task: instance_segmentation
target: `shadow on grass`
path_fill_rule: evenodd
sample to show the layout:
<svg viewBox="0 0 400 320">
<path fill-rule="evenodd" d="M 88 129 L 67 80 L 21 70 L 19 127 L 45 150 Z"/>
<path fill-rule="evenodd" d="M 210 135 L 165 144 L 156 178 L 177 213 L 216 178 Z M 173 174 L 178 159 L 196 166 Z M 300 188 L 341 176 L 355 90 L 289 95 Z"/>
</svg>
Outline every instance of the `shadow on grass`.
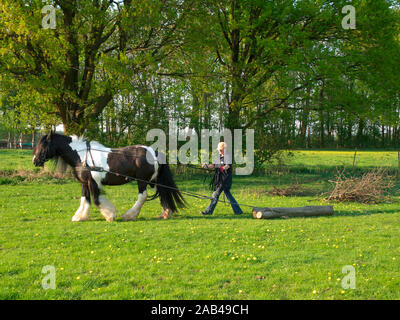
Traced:
<svg viewBox="0 0 400 320">
<path fill-rule="evenodd" d="M 247 219 L 256 220 L 278 220 L 301 219 L 329 218 L 346 217 L 360 217 L 373 215 L 378 214 L 393 214 L 400 213 L 400 210 L 394 208 L 392 209 L 383 210 L 381 209 L 375 209 L 367 210 L 363 212 L 355 211 L 349 211 L 345 210 L 338 212 L 336 211 L 333 215 L 329 216 L 321 216 L 299 217 L 287 217 L 283 218 L 281 217 L 269 219 L 255 219 L 251 213 L 244 213 L 240 215 L 234 215 L 236 214 L 228 215 L 217 215 L 219 214 L 203 216 L 200 214 L 197 216 L 176 215 L 171 218 L 173 220 L 199 220 L 203 219 L 214 220 L 243 220 Z M 161 221 L 163 220 L 156 217 L 147 218 L 143 217 L 142 221 L 146 220 L 149 221 Z"/>
<path fill-rule="evenodd" d="M 367 210 L 363 212 L 348 211 L 344 210 L 345 211 L 340 211 L 340 213 L 336 213 L 333 217 L 339 217 L 344 216 L 342 217 L 350 216 L 354 217 L 355 216 L 361 216 L 359 217 L 372 215 L 379 214 L 393 214 L 400 213 L 400 210 L 398 209 L 391 209 L 383 210 L 379 209 L 377 210 Z"/>
<path fill-rule="evenodd" d="M 204 215 L 199 214 L 199 216 L 187 215 L 176 215 L 172 216 L 169 220 L 174 221 L 174 220 L 179 221 L 185 220 L 189 221 L 200 220 L 209 220 L 213 221 L 230 220 L 275 220 L 310 219 L 326 218 L 326 219 L 342 217 L 361 217 L 373 215 L 378 214 L 393 214 L 400 213 L 400 210 L 394 209 L 390 209 L 386 210 L 368 210 L 364 212 L 354 211 L 340 211 L 340 213 L 337 212 L 330 216 L 322 216 L 300 217 L 287 217 L 283 218 L 261 219 L 255 219 L 251 213 L 248 214 L 246 213 L 239 215 L 217 215 L 219 214 L 203 216 Z M 161 223 L 165 223 L 165 219 L 161 219 L 157 217 L 148 217 L 147 218 L 145 214 L 138 217 L 138 219 L 134 221 L 124 221 L 121 217 L 117 217 L 114 223 L 135 223 L 136 221 L 143 222 L 151 222 L 158 221 Z M 91 217 L 89 221 L 84 221 L 84 223 L 97 222 L 102 222 L 108 223 L 104 218 L 100 217 Z"/>
<path fill-rule="evenodd" d="M 200 214 L 199 215 L 199 216 L 174 215 L 169 219 L 166 220 L 203 220 L 209 219 L 207 220 L 231 220 L 250 219 L 254 219 L 252 215 L 253 214 L 246 214 L 236 215 L 232 214 L 232 216 L 222 215 L 210 215 L 204 216 Z M 131 223 L 137 221 L 158 221 L 162 222 L 166 219 L 161 219 L 157 217 L 146 217 L 146 215 L 142 215 L 144 216 L 139 216 L 138 220 L 132 221 L 127 221 L 121 220 L 123 219 L 119 217 L 113 222 L 122 223 Z M 97 219 L 92 219 L 92 221 L 99 221 L 103 219 L 99 218 Z"/>
</svg>

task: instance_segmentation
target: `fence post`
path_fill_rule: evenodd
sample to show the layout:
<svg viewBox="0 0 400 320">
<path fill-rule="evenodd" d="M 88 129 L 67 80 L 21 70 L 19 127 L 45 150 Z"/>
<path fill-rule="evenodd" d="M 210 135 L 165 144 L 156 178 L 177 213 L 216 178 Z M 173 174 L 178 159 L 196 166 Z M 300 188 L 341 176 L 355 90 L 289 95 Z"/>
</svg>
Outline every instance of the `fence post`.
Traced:
<svg viewBox="0 0 400 320">
<path fill-rule="evenodd" d="M 353 160 L 353 168 L 352 168 L 354 172 L 356 158 L 357 152 L 357 148 L 356 146 Z"/>
<path fill-rule="evenodd" d="M 400 151 L 398 151 L 398 176 L 400 179 Z"/>
</svg>

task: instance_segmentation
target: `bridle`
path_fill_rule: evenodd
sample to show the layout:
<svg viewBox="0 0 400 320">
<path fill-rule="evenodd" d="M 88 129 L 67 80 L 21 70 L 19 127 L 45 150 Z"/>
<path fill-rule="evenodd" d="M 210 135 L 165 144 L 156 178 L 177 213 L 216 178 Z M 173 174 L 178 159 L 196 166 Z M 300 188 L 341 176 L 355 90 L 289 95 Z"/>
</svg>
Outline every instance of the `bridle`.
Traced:
<svg viewBox="0 0 400 320">
<path fill-rule="evenodd" d="M 40 164 L 44 164 L 49 158 L 48 159 L 48 155 L 50 148 L 49 144 L 48 142 L 45 148 L 43 148 L 43 151 L 39 153 L 40 154 L 36 157 L 36 154 L 35 157 L 37 158 Z"/>
</svg>

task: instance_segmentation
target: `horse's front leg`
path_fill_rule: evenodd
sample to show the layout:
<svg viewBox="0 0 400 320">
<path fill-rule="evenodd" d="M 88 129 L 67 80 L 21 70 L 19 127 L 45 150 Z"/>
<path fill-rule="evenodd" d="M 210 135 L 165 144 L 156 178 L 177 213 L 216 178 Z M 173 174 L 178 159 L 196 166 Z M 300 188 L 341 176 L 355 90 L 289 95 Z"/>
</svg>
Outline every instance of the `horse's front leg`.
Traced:
<svg viewBox="0 0 400 320">
<path fill-rule="evenodd" d="M 72 221 L 76 222 L 79 221 L 85 221 L 89 219 L 90 201 L 90 194 L 89 189 L 87 184 L 82 184 L 82 186 L 81 201 L 80 206 L 73 217 L 72 216 Z"/>
<path fill-rule="evenodd" d="M 108 222 L 114 221 L 116 217 L 116 209 L 114 205 L 103 195 L 100 194 L 101 189 L 101 185 L 97 183 L 94 179 L 90 179 L 89 182 L 89 188 L 92 195 L 93 199 L 94 202 L 99 209 L 101 213 Z"/>
<path fill-rule="evenodd" d="M 133 207 L 126 212 L 122 217 L 122 219 L 126 221 L 131 220 L 136 220 L 140 212 L 140 211 L 144 204 L 147 198 L 147 189 L 146 191 L 147 184 L 142 182 L 138 182 L 139 191 L 138 198 L 136 202 Z"/>
</svg>

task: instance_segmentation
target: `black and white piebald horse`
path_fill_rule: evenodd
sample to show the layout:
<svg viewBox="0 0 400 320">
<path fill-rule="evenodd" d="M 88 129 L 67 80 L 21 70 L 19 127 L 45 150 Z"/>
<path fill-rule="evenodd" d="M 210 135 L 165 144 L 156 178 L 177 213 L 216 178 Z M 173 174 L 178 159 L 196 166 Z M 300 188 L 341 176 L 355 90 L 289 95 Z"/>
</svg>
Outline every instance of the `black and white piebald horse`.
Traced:
<svg viewBox="0 0 400 320">
<path fill-rule="evenodd" d="M 143 205 L 147 198 L 147 185 L 157 189 L 152 199 L 159 197 L 163 210 L 159 218 L 168 219 L 171 214 L 184 206 L 184 200 L 175 183 L 164 154 L 155 152 L 151 147 L 140 145 L 135 145 L 122 148 L 108 148 L 95 141 L 90 142 L 75 136 L 66 136 L 58 134 L 52 132 L 42 137 L 34 149 L 33 164 L 37 166 L 43 166 L 46 161 L 55 158 L 73 168 L 73 173 L 82 186 L 82 193 L 80 206 L 71 221 L 84 221 L 89 219 L 90 200 L 92 196 L 94 202 L 107 221 L 113 221 L 116 217 L 116 207 L 103 195 L 102 185 L 123 185 L 133 180 L 128 177 L 137 178 L 139 194 L 135 205 L 122 216 L 123 220 L 136 220 Z"/>
</svg>

